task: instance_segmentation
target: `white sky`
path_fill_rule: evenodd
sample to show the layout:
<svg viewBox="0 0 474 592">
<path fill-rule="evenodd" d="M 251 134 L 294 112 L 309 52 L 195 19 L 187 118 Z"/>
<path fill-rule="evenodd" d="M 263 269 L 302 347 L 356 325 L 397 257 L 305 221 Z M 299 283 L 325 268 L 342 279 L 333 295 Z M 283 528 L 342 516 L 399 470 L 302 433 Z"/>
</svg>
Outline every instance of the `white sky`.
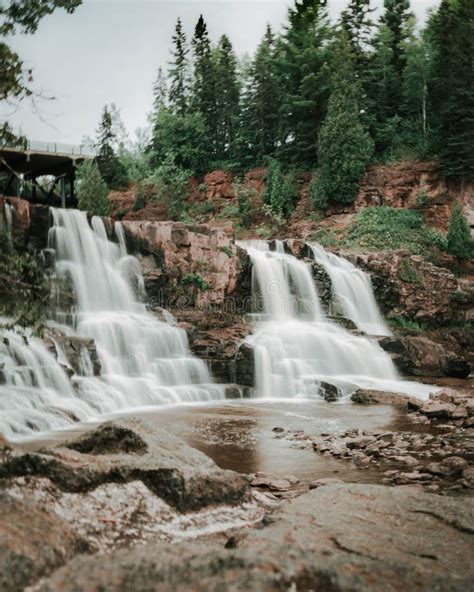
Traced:
<svg viewBox="0 0 474 592">
<path fill-rule="evenodd" d="M 33 68 L 35 89 L 47 96 L 54 96 L 55 100 L 24 101 L 18 110 L 4 104 L 0 106 L 0 116 L 9 120 L 32 140 L 80 143 L 82 136 L 94 134 L 104 104 L 114 102 L 119 108 L 126 126 L 130 132 L 144 125 L 152 103 L 152 85 L 159 65 L 166 67 L 169 57 L 170 42 L 177 17 L 181 16 L 186 32 L 191 35 L 199 15 L 203 14 L 213 41 L 225 32 L 230 38 L 238 54 L 252 53 L 262 37 L 267 21 L 278 31 L 285 20 L 287 6 L 292 3 L 285 0 L 214 0 L 201 2 L 197 0 L 85 0 L 72 16 L 59 9 L 42 21 L 36 35 L 9 38 L 9 42 L 25 61 L 25 65 Z M 412 0 L 412 9 L 420 20 L 425 19 L 427 8 L 439 5 L 439 0 Z M 329 0 L 330 12 L 335 18 L 348 0 Z M 383 0 L 373 0 L 373 6 L 381 6 Z"/>
</svg>

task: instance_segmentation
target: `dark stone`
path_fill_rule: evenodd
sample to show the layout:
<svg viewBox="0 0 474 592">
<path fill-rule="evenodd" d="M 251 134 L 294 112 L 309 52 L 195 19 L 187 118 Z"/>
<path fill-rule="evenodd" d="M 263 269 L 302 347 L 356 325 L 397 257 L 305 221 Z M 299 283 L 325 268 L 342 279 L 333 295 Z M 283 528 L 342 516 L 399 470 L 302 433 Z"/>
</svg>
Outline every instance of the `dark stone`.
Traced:
<svg viewBox="0 0 474 592">
<path fill-rule="evenodd" d="M 253 387 L 255 383 L 255 367 L 254 350 L 249 344 L 244 342 L 240 346 L 234 358 L 234 382 L 243 385 Z"/>
<path fill-rule="evenodd" d="M 196 510 L 213 503 L 238 503 L 245 499 L 249 490 L 247 481 L 236 473 L 219 469 L 213 461 L 178 438 L 162 430 L 157 431 L 145 421 L 129 418 L 101 426 L 64 447 L 60 446 L 29 453 L 11 452 L 0 463 L 0 480 L 23 476 L 48 478 L 62 491 L 77 493 L 90 491 L 103 484 L 110 483 L 127 483 L 139 480 L 152 492 L 180 511 Z M 121 447 L 134 449 L 132 454 L 120 451 Z M 87 453 L 78 452 L 77 448 L 91 452 Z"/>
<path fill-rule="evenodd" d="M 471 367 L 467 360 L 462 357 L 455 354 L 450 354 L 442 365 L 442 370 L 444 374 L 448 377 L 461 378 L 466 378 L 470 375 Z"/>
<path fill-rule="evenodd" d="M 327 402 L 334 402 L 339 398 L 340 394 L 338 389 L 335 385 L 323 381 L 320 384 L 320 389 L 321 395 L 325 400 Z"/>
</svg>

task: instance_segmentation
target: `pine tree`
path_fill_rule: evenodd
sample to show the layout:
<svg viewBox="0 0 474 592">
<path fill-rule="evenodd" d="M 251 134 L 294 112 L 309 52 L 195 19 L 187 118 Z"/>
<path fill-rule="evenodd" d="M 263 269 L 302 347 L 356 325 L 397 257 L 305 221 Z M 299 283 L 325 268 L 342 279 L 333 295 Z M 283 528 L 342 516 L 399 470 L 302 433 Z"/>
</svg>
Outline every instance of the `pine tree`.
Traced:
<svg viewBox="0 0 474 592">
<path fill-rule="evenodd" d="M 222 160 L 235 158 L 237 150 L 238 141 L 237 132 L 240 107 L 240 91 L 237 72 L 237 61 L 229 38 L 223 34 L 214 55 L 216 62 L 216 152 L 217 158 Z"/>
<path fill-rule="evenodd" d="M 77 195 L 79 209 L 87 211 L 94 215 L 105 216 L 109 215 L 111 207 L 110 201 L 108 199 L 108 191 L 106 183 L 103 179 L 96 163 L 91 160 L 87 160 L 77 168 L 77 180 L 78 184 Z"/>
<path fill-rule="evenodd" d="M 355 62 L 355 67 L 359 74 L 366 65 L 366 52 L 371 40 L 372 32 L 374 24 L 369 15 L 375 10 L 370 7 L 371 0 L 350 0 L 348 7 L 341 13 L 341 25 L 346 34 L 354 56 Z"/>
<path fill-rule="evenodd" d="M 153 86 L 153 101 L 152 116 L 152 120 L 155 120 L 161 110 L 166 107 L 167 103 L 168 91 L 167 82 L 162 68 L 160 67 L 157 73 L 156 79 Z"/>
<path fill-rule="evenodd" d="M 440 160 L 441 170 L 447 178 L 463 180 L 474 180 L 474 4 L 471 0 L 443 0 L 430 25 L 434 54 L 430 92 L 430 118 L 433 129 L 433 150 Z"/>
<path fill-rule="evenodd" d="M 391 45 L 392 55 L 391 60 L 396 73 L 401 78 L 406 64 L 405 43 L 408 34 L 407 27 L 410 20 L 413 16 L 410 10 L 410 4 L 409 0 L 384 0 L 384 5 L 385 11 L 381 18 L 381 23 L 386 26 L 391 33 Z"/>
<path fill-rule="evenodd" d="M 113 121 L 111 112 L 106 104 L 103 111 L 101 121 L 97 133 L 97 151 L 98 149 L 97 162 L 100 173 L 107 186 L 111 189 L 123 190 L 127 188 L 129 183 L 127 172 L 114 150 L 114 146 L 117 145 L 117 138 L 113 129 Z"/>
<path fill-rule="evenodd" d="M 170 63 L 169 76 L 170 81 L 169 98 L 170 105 L 172 110 L 180 115 L 184 115 L 188 109 L 189 89 L 188 55 L 189 51 L 186 41 L 186 36 L 183 30 L 181 20 L 179 17 L 175 29 L 175 33 L 172 38 L 173 47 L 172 56 L 172 62 Z"/>
<path fill-rule="evenodd" d="M 362 122 L 358 102 L 359 88 L 354 71 L 353 58 L 346 35 L 342 33 L 334 51 L 334 61 L 333 66 L 334 76 L 327 114 L 318 141 L 318 157 L 319 167 L 317 176 L 311 188 L 314 205 L 319 208 L 325 207 L 328 203 L 352 203 L 356 196 L 361 176 L 369 163 L 373 152 L 373 143 Z"/>
<path fill-rule="evenodd" d="M 331 35 L 326 0 L 305 0 L 297 3 L 288 11 L 289 24 L 283 38 L 279 43 L 278 62 L 278 70 L 282 91 L 282 97 L 280 113 L 280 131 L 281 145 L 278 151 L 279 157 L 283 163 L 309 167 L 314 165 L 316 152 L 315 148 L 320 128 L 326 112 L 330 78 L 328 64 L 329 56 L 328 41 Z"/>
<path fill-rule="evenodd" d="M 257 49 L 255 57 L 250 67 L 245 87 L 243 100 L 242 119 L 244 151 L 243 158 L 248 157 L 251 162 L 262 163 L 265 156 L 270 156 L 274 154 L 278 140 L 280 103 L 281 99 L 280 86 L 276 67 L 275 48 L 275 40 L 270 26 L 268 25 L 264 38 Z"/>
<path fill-rule="evenodd" d="M 474 254 L 474 242 L 471 237 L 470 228 L 467 220 L 463 213 L 461 204 L 458 202 L 455 206 L 451 215 L 447 237 L 447 248 L 448 252 L 456 256 L 460 260 L 469 260 Z"/>
<path fill-rule="evenodd" d="M 206 23 L 201 15 L 196 25 L 192 43 L 194 59 L 194 77 L 192 99 L 192 105 L 193 109 L 201 113 L 209 130 L 215 130 L 216 108 L 216 81 L 215 64 L 212 58 L 211 46 Z"/>
</svg>

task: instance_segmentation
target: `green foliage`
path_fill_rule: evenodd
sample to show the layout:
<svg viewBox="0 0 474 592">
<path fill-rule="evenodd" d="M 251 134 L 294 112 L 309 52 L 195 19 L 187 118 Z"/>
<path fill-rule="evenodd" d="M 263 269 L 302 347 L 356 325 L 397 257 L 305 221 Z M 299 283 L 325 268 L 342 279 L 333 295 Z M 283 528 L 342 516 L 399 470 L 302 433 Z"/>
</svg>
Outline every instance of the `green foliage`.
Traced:
<svg viewBox="0 0 474 592">
<path fill-rule="evenodd" d="M 268 171 L 265 180 L 265 188 L 263 196 L 263 200 L 271 209 L 273 214 L 283 219 L 287 218 L 294 208 L 298 195 L 295 176 L 293 172 L 290 173 L 285 177 L 282 173 L 280 165 L 275 159 L 269 159 Z"/>
<path fill-rule="evenodd" d="M 415 201 L 415 208 L 418 209 L 422 209 L 426 207 L 429 203 L 429 198 L 427 193 L 425 190 L 421 190 L 418 194 Z"/>
<path fill-rule="evenodd" d="M 373 251 L 387 251 L 401 249 L 406 250 L 411 253 L 426 256 L 434 256 L 446 247 L 446 242 L 443 236 L 426 226 L 420 213 L 414 210 L 399 209 L 382 206 L 378 207 L 366 208 L 359 212 L 352 221 L 347 230 L 342 245 L 347 247 Z"/>
<path fill-rule="evenodd" d="M 169 101 L 172 111 L 182 116 L 186 114 L 188 105 L 189 93 L 188 62 L 188 52 L 186 36 L 183 30 L 181 19 L 178 17 L 175 29 L 175 33 L 172 38 L 173 47 L 172 54 L 172 61 L 170 65 L 169 76 L 170 80 Z"/>
<path fill-rule="evenodd" d="M 337 247 L 338 240 L 335 234 L 330 230 L 323 228 L 319 228 L 314 230 L 311 238 L 313 242 L 317 242 L 325 248 Z"/>
<path fill-rule="evenodd" d="M 205 192 L 207 191 L 207 187 L 206 183 L 200 183 L 198 188 L 200 192 Z"/>
<path fill-rule="evenodd" d="M 358 190 L 360 179 L 370 161 L 373 151 L 373 143 L 363 124 L 358 103 L 358 97 L 360 90 L 355 77 L 350 46 L 342 34 L 334 53 L 335 74 L 332 93 L 329 102 L 327 115 L 320 133 L 318 143 L 318 154 L 319 170 L 311 185 L 311 194 L 315 207 L 322 209 L 329 203 L 353 203 Z"/>
<path fill-rule="evenodd" d="M 256 192 L 255 189 L 247 187 L 239 180 L 234 183 L 234 191 L 237 196 L 238 212 L 240 218 L 240 222 L 243 227 L 249 227 L 255 222 L 255 209 L 253 203 L 256 196 Z"/>
<path fill-rule="evenodd" d="M 453 209 L 450 220 L 447 238 L 447 250 L 450 254 L 454 255 L 460 260 L 469 260 L 474 254 L 474 242 L 471 237 L 470 228 L 467 220 L 463 213 L 461 204 L 458 202 Z"/>
<path fill-rule="evenodd" d="M 200 215 L 213 214 L 216 210 L 216 204 L 211 200 L 200 203 L 194 204 L 188 209 L 195 215 Z"/>
<path fill-rule="evenodd" d="M 138 211 L 144 208 L 145 204 L 143 185 L 143 182 L 137 182 L 135 190 L 135 201 L 133 207 L 133 211 Z"/>
<path fill-rule="evenodd" d="M 208 168 L 210 158 L 209 149 L 209 141 L 204 121 L 202 115 L 198 112 L 182 114 L 174 112 L 166 108 L 161 108 L 154 122 L 152 145 L 152 165 L 157 166 L 166 159 L 167 154 L 173 152 L 176 165 L 190 171 L 190 175 L 197 172 L 203 172 Z"/>
<path fill-rule="evenodd" d="M 225 246 L 220 247 L 220 250 L 226 254 L 229 258 L 231 258 L 236 255 L 235 254 L 233 250 L 228 246 L 225 245 Z"/>
<path fill-rule="evenodd" d="M 108 199 L 108 189 L 106 184 L 102 177 L 97 164 L 91 160 L 85 160 L 77 169 L 76 177 L 77 179 L 77 196 L 79 209 L 87 211 L 94 215 L 105 216 L 109 215 L 111 207 L 110 201 Z"/>
<path fill-rule="evenodd" d="M 204 291 L 210 289 L 210 286 L 199 273 L 190 273 L 183 276 L 181 280 L 182 285 L 188 286 L 191 285 L 196 286 L 199 290 Z"/>
<path fill-rule="evenodd" d="M 392 317 L 388 319 L 389 324 L 395 328 L 404 329 L 416 332 L 420 332 L 426 329 L 424 326 L 418 322 L 404 317 Z"/>
<path fill-rule="evenodd" d="M 41 332 L 41 326 L 46 317 L 46 312 L 49 295 L 49 290 L 37 260 L 30 252 L 26 251 L 19 253 L 14 251 L 9 238 L 6 233 L 0 230 L 0 316 L 4 315 L 13 318 L 13 324 L 28 327 L 34 327 L 37 332 Z"/>
<path fill-rule="evenodd" d="M 129 180 L 126 168 L 120 160 L 114 150 L 114 145 L 118 141 L 113 128 L 113 124 L 111 112 L 106 104 L 103 111 L 102 118 L 97 133 L 97 145 L 98 151 L 97 162 L 101 176 L 110 189 L 123 190 L 128 188 Z"/>
<path fill-rule="evenodd" d="M 424 281 L 423 276 L 418 272 L 409 259 L 402 259 L 398 271 L 398 275 L 399 279 L 405 282 L 413 284 L 419 286 L 424 286 Z"/>
<path fill-rule="evenodd" d="M 444 0 L 432 18 L 429 26 L 433 47 L 433 62 L 429 87 L 430 93 L 430 115 L 433 129 L 432 140 L 432 150 L 438 155 L 442 172 L 447 178 L 474 180 L 474 77 L 473 73 L 474 53 L 474 3 L 470 0 Z"/>
<path fill-rule="evenodd" d="M 185 200 L 188 188 L 188 182 L 191 172 L 180 167 L 176 162 L 176 157 L 173 152 L 169 152 L 165 157 L 162 163 L 156 169 L 151 178 L 156 188 L 156 200 L 168 205 L 170 217 L 174 220 L 180 220 L 183 213 Z"/>
</svg>

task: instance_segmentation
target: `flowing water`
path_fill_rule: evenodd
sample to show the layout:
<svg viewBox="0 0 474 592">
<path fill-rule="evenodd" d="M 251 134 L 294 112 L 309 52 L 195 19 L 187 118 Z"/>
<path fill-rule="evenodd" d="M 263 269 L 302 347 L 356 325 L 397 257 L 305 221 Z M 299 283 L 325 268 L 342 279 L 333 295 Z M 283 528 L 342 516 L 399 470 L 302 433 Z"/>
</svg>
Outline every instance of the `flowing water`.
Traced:
<svg viewBox="0 0 474 592">
<path fill-rule="evenodd" d="M 384 336 L 392 335 L 379 310 L 373 292 L 369 275 L 353 265 L 348 260 L 326 251 L 318 244 L 310 244 L 314 259 L 325 268 L 331 280 L 333 293 L 343 310 L 346 317 L 354 322 L 357 328 L 367 334 Z"/>
<path fill-rule="evenodd" d="M 37 338 L 6 332 L 0 339 L 0 384 L 0 431 L 8 437 L 69 426 L 75 420 L 91 420 L 106 413 L 140 407 L 219 399 L 224 397 L 224 388 L 214 384 L 205 363 L 190 353 L 186 333 L 174 324 L 160 321 L 147 312 L 145 305 L 140 299 L 144 291 L 139 261 L 127 254 L 122 226 L 116 225 L 118 244 L 109 240 L 102 219 L 94 217 L 90 226 L 84 211 L 52 209 L 53 224 L 50 230 L 49 245 L 56 252 L 56 275 L 63 281 L 72 285 L 76 303 L 72 315 L 56 311 L 57 320 L 69 319 L 69 326 L 55 325 L 68 334 L 94 338 L 102 370 L 100 378 L 93 375 L 93 366 L 86 348 L 81 351 L 80 371 L 71 385 L 60 363 L 68 364 L 59 339 L 54 340 L 58 356 L 58 362 Z"/>
<path fill-rule="evenodd" d="M 50 321 L 51 347 L 29 333 L 6 328 L 0 334 L 0 432 L 13 439 L 72 426 L 76 421 L 89 422 L 135 409 L 224 399 L 224 387 L 213 383 L 205 363 L 190 353 L 186 334 L 165 310 L 163 322 L 149 314 L 144 303 L 144 284 L 139 261 L 128 254 L 123 227 L 117 222 L 114 227 L 115 241 L 109 239 L 102 219 L 94 216 L 90 224 L 84 211 L 52 209 L 52 224 L 49 235 L 49 248 L 55 255 L 56 283 L 72 290 L 74 306 L 65 308 L 59 297 Z M 432 387 L 401 381 L 390 358 L 374 340 L 352 334 L 327 318 L 322 309 L 309 265 L 286 253 L 283 242 L 277 242 L 275 252 L 263 240 L 244 244 L 253 262 L 253 298 L 255 310 L 255 332 L 247 340 L 255 350 L 257 396 L 277 399 L 320 398 L 323 381 L 336 385 L 344 395 L 359 387 L 395 391 L 426 396 Z M 332 280 L 334 292 L 356 324 L 371 333 L 388 333 L 378 311 L 368 278 L 341 260 L 332 258 L 313 245 L 314 257 L 323 262 Z M 80 346 L 79 363 L 70 369 L 61 334 L 94 339 L 101 368 L 100 376 L 95 375 L 94 362 L 86 345 Z M 7 230 L 12 228 L 11 207 L 4 212 Z M 9 324 L 0 319 L 0 326 Z"/>
<path fill-rule="evenodd" d="M 389 355 L 381 349 L 377 342 L 365 337 L 354 335 L 325 317 L 308 264 L 285 252 L 281 242 L 277 242 L 275 251 L 271 251 L 267 243 L 260 241 L 251 241 L 239 244 L 249 252 L 253 265 L 252 290 L 257 313 L 254 333 L 247 340 L 255 352 L 257 394 L 261 397 L 304 398 L 317 396 L 322 393 L 321 383 L 329 383 L 338 387 L 342 394 L 347 394 L 359 387 L 400 392 L 426 397 L 433 388 L 428 386 L 402 381 Z M 364 292 L 357 297 L 366 297 Z"/>
</svg>

